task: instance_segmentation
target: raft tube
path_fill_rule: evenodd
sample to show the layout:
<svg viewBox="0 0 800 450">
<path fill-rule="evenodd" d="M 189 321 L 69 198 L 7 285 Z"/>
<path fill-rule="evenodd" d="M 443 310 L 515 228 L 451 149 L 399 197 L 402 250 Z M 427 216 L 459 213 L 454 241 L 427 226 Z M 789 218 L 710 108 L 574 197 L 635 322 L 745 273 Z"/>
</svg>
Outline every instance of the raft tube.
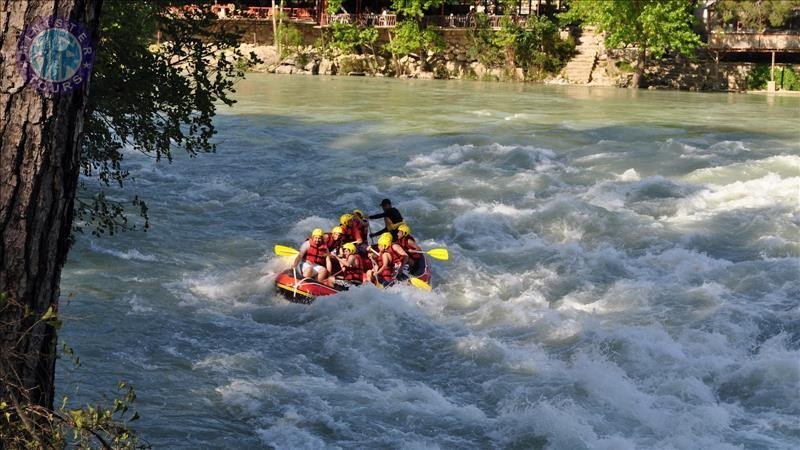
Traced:
<svg viewBox="0 0 800 450">
<path fill-rule="evenodd" d="M 278 292 L 291 302 L 303 304 L 309 304 L 313 302 L 315 298 L 325 296 L 332 295 L 360 285 L 341 280 L 337 280 L 333 287 L 328 286 L 320 283 L 315 279 L 307 278 L 302 278 L 301 273 L 288 269 L 277 275 L 275 283 Z M 413 269 L 412 274 L 412 278 L 417 278 L 429 284 L 430 284 L 432 276 L 429 263 L 427 256 L 423 255 L 418 264 Z M 403 283 L 409 283 L 409 280 L 397 281 Z"/>
</svg>

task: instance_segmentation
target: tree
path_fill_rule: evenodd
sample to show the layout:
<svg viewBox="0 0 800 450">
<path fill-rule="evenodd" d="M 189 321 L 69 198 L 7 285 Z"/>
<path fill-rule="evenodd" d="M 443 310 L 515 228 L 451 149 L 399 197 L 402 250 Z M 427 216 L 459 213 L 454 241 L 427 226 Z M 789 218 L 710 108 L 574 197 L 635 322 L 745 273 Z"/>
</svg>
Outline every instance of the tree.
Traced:
<svg viewBox="0 0 800 450">
<path fill-rule="evenodd" d="M 96 59 L 92 76 L 70 92 L 51 95 L 43 94 L 27 85 L 13 57 L 0 60 L 2 75 L 0 98 L 0 218 L 2 229 L 0 240 L 0 408 L 5 416 L 2 426 L 17 420 L 37 447 L 46 447 L 48 437 L 39 436 L 27 412 L 53 408 L 60 275 L 68 253 L 76 213 L 89 221 L 97 234 L 125 227 L 124 206 L 107 201 L 102 190 L 113 182 L 121 186 L 128 174 L 123 165 L 123 147 L 130 147 L 159 159 L 170 160 L 173 149 L 182 148 L 191 155 L 216 149 L 211 141 L 215 131 L 212 121 L 218 101 L 231 105 L 234 80 L 242 75 L 235 60 L 243 55 L 229 49 L 237 43 L 237 33 L 213 32 L 210 13 L 198 11 L 175 15 L 165 14 L 160 1 L 103 2 L 99 0 L 19 0 L 7 2 L 2 20 L 5 31 L 0 38 L 3 55 L 15 55 L 20 33 L 38 17 L 67 17 L 82 25 L 95 44 Z M 170 41 L 158 46 L 152 41 L 157 27 Z M 91 189 L 78 181 L 82 171 L 87 181 L 94 177 L 99 184 Z M 146 214 L 143 204 L 134 196 L 133 204 Z M 5 443 L 5 428 L 0 427 L 0 443 Z"/>
<path fill-rule="evenodd" d="M 608 48 L 623 48 L 627 46 L 637 47 L 637 56 L 631 88 L 638 88 L 646 66 L 648 54 L 659 59 L 668 50 L 683 53 L 690 53 L 702 44 L 701 38 L 692 30 L 693 17 L 692 12 L 693 2 L 689 0 L 572 0 L 569 4 L 570 10 L 561 17 L 567 20 L 579 20 L 597 27 L 600 32 L 605 32 L 605 43 Z"/>
<path fill-rule="evenodd" d="M 88 82 L 70 92 L 59 95 L 48 96 L 26 86 L 13 58 L 4 58 L 0 60 L 3 87 L 0 91 L 0 125 L 3 129 L 0 144 L 0 222 L 3 226 L 0 244 L 0 292 L 5 294 L 0 311 L 0 397 L 17 403 L 28 398 L 35 404 L 53 407 L 56 335 L 55 326 L 41 319 L 49 308 L 58 304 L 60 273 L 66 259 L 73 215 L 73 205 L 78 185 L 80 142 L 88 96 Z M 21 31 L 37 17 L 68 16 L 83 24 L 87 33 L 96 37 L 102 0 L 64 0 L 60 1 L 17 1 L 7 3 L 4 29 Z M 0 37 L 0 44 L 5 55 L 15 54 L 19 35 L 5 32 Z"/>
<path fill-rule="evenodd" d="M 716 12 L 722 16 L 723 22 L 737 21 L 746 29 L 751 29 L 762 31 L 769 26 L 776 27 L 780 27 L 786 23 L 795 13 L 800 6 L 800 0 L 721 0 L 713 6 Z"/>
</svg>

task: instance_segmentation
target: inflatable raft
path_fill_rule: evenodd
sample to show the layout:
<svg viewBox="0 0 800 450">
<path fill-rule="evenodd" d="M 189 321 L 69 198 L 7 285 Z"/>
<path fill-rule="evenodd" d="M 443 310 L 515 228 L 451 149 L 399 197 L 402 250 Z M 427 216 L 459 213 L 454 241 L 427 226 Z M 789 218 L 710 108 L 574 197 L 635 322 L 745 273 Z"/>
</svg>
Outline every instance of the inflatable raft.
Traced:
<svg viewBox="0 0 800 450">
<path fill-rule="evenodd" d="M 341 280 L 337 280 L 332 287 L 322 284 L 311 278 L 303 278 L 299 272 L 295 271 L 290 268 L 278 274 L 275 282 L 278 291 L 291 302 L 306 304 L 313 302 L 316 297 L 332 295 L 360 285 Z M 431 273 L 429 261 L 427 255 L 422 255 L 417 264 L 411 270 L 409 279 L 395 281 L 395 283 L 403 283 L 407 282 L 417 285 L 411 281 L 411 278 L 416 279 L 420 280 L 429 286 L 431 281 Z"/>
</svg>

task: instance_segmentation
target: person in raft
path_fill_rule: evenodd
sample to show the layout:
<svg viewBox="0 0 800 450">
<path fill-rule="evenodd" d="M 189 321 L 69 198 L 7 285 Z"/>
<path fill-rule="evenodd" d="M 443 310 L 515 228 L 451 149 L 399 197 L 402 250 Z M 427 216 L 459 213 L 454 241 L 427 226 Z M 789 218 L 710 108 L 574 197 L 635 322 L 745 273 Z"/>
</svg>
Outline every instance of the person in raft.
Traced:
<svg viewBox="0 0 800 450">
<path fill-rule="evenodd" d="M 422 252 L 415 239 L 411 234 L 411 228 L 406 224 L 404 223 L 397 227 L 397 243 L 408 255 L 408 265 L 402 267 L 401 272 L 408 276 L 409 270 L 414 270 L 422 258 Z"/>
<path fill-rule="evenodd" d="M 356 252 L 356 246 L 352 243 L 345 243 L 342 247 L 344 257 L 335 256 L 338 260 L 342 268 L 341 273 L 337 275 L 348 284 L 361 284 L 364 280 L 364 276 L 365 274 L 361 257 Z M 336 281 L 333 276 L 329 278 L 331 286 Z"/>
<path fill-rule="evenodd" d="M 353 220 L 359 228 L 361 232 L 362 237 L 366 237 L 369 236 L 369 222 L 367 218 L 362 211 L 358 209 L 354 209 L 352 214 L 353 216 Z M 364 242 L 359 246 L 357 246 L 357 250 L 361 255 L 366 254 L 367 243 L 365 239 Z"/>
<path fill-rule="evenodd" d="M 378 240 L 378 260 L 375 268 L 371 269 L 367 272 L 367 279 L 371 280 L 375 279 L 377 284 L 384 286 L 388 286 L 396 280 L 398 269 L 407 263 L 408 259 L 408 254 L 398 245 L 392 243 L 392 235 L 389 233 L 383 233 Z"/>
<path fill-rule="evenodd" d="M 341 246 L 346 242 L 344 238 L 344 232 L 342 226 L 336 226 L 332 228 L 331 233 L 324 235 L 324 241 L 327 248 L 330 253 L 337 254 L 341 254 Z"/>
<path fill-rule="evenodd" d="M 380 205 L 383 210 L 383 213 L 375 214 L 369 216 L 369 219 L 378 219 L 383 218 L 385 223 L 385 228 L 370 234 L 370 237 L 378 236 L 386 232 L 392 233 L 393 238 L 396 238 L 396 230 L 399 225 L 403 223 L 403 217 L 397 209 L 393 207 L 391 202 L 387 197 L 381 201 Z"/>
<path fill-rule="evenodd" d="M 324 235 L 323 230 L 319 228 L 312 229 L 311 237 L 305 241 L 300 247 L 299 252 L 292 265 L 293 270 L 302 262 L 301 271 L 303 278 L 311 278 L 315 275 L 317 279 L 320 283 L 324 282 L 328 276 L 328 271 L 325 266 L 328 254 L 328 250 L 323 240 Z"/>
<path fill-rule="evenodd" d="M 340 226 L 343 231 L 343 242 L 352 242 L 357 247 L 363 244 L 364 240 L 361 231 L 360 223 L 357 222 L 352 214 L 347 213 L 340 216 Z"/>
</svg>

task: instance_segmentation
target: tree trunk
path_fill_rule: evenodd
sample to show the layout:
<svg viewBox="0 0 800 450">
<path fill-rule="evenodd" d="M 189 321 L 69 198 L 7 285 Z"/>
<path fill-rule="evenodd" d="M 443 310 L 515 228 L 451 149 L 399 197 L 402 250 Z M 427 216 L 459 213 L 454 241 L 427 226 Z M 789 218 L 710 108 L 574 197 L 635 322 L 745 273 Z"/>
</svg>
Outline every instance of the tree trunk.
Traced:
<svg viewBox="0 0 800 450">
<path fill-rule="evenodd" d="M 38 17 L 65 17 L 81 24 L 92 38 L 96 36 L 102 0 L 16 0 L 4 2 L 4 10 L 0 15 L 0 44 L 4 57 L 0 59 L 0 225 L 0 294 L 5 294 L 5 299 L 0 299 L 0 401 L 9 399 L 53 408 L 56 329 L 40 319 L 50 306 L 57 311 L 61 271 L 67 256 L 79 170 L 79 143 L 88 88 L 88 79 L 75 89 L 64 93 L 46 96 L 25 82 L 14 58 L 19 38 L 24 29 Z"/>
<path fill-rule="evenodd" d="M 646 64 L 646 48 L 642 45 L 641 45 L 638 52 L 636 64 L 634 70 L 634 74 L 629 88 L 634 89 L 639 88 Z"/>
<path fill-rule="evenodd" d="M 278 14 L 276 6 L 276 1 L 272 0 L 272 7 L 271 11 L 272 15 L 273 35 L 273 44 L 276 48 L 276 52 L 280 60 L 281 57 L 281 52 L 279 36 L 279 32 L 277 22 L 277 14 Z"/>
<path fill-rule="evenodd" d="M 278 54 L 281 59 L 283 58 L 283 45 L 282 38 L 284 30 L 283 20 L 284 18 L 283 12 L 284 8 L 284 0 L 280 0 L 279 8 L 280 14 L 278 17 L 278 37 L 279 41 L 277 51 L 278 49 Z"/>
</svg>

